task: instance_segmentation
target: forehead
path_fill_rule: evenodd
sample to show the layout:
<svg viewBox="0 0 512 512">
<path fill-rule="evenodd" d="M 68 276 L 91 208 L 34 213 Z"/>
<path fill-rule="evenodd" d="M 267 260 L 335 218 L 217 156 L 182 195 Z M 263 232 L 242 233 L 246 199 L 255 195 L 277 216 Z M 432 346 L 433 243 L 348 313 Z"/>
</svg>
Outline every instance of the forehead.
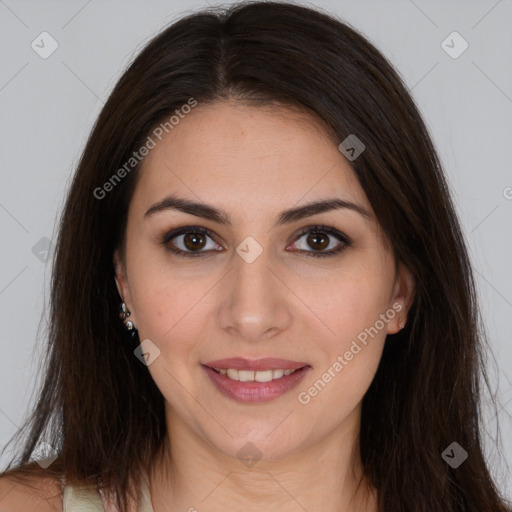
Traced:
<svg viewBox="0 0 512 512">
<path fill-rule="evenodd" d="M 241 104 L 235 100 L 211 104 L 199 104 L 166 134 L 162 138 L 144 159 L 133 198 L 134 208 L 143 208 L 170 192 L 180 192 L 188 197 L 211 203 L 245 209 L 266 207 L 279 210 L 301 201 L 309 201 L 328 196 L 337 196 L 356 201 L 372 210 L 349 163 L 341 154 L 333 137 L 316 117 L 310 114 L 284 108 L 272 109 Z"/>
</svg>

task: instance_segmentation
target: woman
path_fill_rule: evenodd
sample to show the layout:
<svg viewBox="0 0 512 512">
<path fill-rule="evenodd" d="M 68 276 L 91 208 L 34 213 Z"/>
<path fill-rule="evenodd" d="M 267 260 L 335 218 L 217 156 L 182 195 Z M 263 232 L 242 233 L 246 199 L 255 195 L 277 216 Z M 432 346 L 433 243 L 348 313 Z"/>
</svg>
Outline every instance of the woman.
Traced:
<svg viewBox="0 0 512 512">
<path fill-rule="evenodd" d="M 69 192 L 61 223 L 53 270 L 51 330 L 47 378 L 30 422 L 31 432 L 19 458 L 2 479 L 4 503 L 28 504 L 26 490 L 32 484 L 40 510 L 135 510 L 144 512 L 241 510 L 406 511 L 510 511 L 493 482 L 483 456 L 479 428 L 479 379 L 484 338 L 480 325 L 471 268 L 458 221 L 436 153 L 417 108 L 394 69 L 370 43 L 350 27 L 319 11 L 291 4 L 261 2 L 194 14 L 179 20 L 153 39 L 124 73 L 102 111 L 87 144 Z M 29 462 L 40 440 L 46 441 L 45 464 Z"/>
</svg>

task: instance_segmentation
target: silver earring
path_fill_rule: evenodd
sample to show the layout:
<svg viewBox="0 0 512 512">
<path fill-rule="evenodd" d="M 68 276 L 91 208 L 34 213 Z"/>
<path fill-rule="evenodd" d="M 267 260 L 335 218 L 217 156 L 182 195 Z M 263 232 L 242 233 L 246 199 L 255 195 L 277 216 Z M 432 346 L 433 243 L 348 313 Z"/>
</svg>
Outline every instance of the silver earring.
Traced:
<svg viewBox="0 0 512 512">
<path fill-rule="evenodd" d="M 124 323 L 127 330 L 131 334 L 133 338 L 134 337 L 136 333 L 136 329 L 133 322 L 129 320 L 125 322 L 126 318 L 130 316 L 132 314 L 131 313 L 125 303 L 126 302 L 122 302 L 120 305 L 119 310 L 119 316 Z"/>
<path fill-rule="evenodd" d="M 405 324 L 403 320 L 402 321 L 402 317 L 399 317 L 398 320 L 398 326 L 400 330 L 404 328 Z"/>
</svg>

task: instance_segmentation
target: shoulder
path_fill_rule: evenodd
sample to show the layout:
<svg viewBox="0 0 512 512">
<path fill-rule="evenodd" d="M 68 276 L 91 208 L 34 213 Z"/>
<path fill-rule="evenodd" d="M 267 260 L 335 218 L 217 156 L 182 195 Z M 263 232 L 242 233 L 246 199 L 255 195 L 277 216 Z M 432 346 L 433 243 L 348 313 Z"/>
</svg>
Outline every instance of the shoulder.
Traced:
<svg viewBox="0 0 512 512">
<path fill-rule="evenodd" d="M 60 481 L 51 478 L 35 477 L 24 479 L 22 482 L 9 476 L 0 477 L 0 510 L 3 512 L 17 512 L 21 510 L 36 510 L 39 512 L 63 512 L 62 490 Z"/>
</svg>

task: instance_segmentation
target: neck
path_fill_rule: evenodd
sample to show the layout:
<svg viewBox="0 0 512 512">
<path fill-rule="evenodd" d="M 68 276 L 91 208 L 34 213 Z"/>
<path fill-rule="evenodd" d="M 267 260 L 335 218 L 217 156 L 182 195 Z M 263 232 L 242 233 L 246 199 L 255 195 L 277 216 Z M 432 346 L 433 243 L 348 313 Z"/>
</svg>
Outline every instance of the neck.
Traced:
<svg viewBox="0 0 512 512">
<path fill-rule="evenodd" d="M 360 410 L 356 409 L 342 426 L 314 444 L 296 449 L 285 457 L 275 458 L 255 457 L 252 461 L 229 455 L 208 443 L 205 438 L 198 435 L 176 415 L 168 409 L 167 418 L 170 451 L 167 461 L 156 464 L 151 481 L 151 496 L 154 512 L 165 512 L 171 510 L 195 511 L 243 510 L 249 512 L 271 511 L 292 512 L 303 510 L 321 510 L 325 512 L 356 511 L 377 512 L 377 492 L 363 476 L 358 441 Z M 240 446 L 245 446 L 248 440 L 240 440 Z M 252 453 L 249 447 L 247 453 Z"/>
</svg>

